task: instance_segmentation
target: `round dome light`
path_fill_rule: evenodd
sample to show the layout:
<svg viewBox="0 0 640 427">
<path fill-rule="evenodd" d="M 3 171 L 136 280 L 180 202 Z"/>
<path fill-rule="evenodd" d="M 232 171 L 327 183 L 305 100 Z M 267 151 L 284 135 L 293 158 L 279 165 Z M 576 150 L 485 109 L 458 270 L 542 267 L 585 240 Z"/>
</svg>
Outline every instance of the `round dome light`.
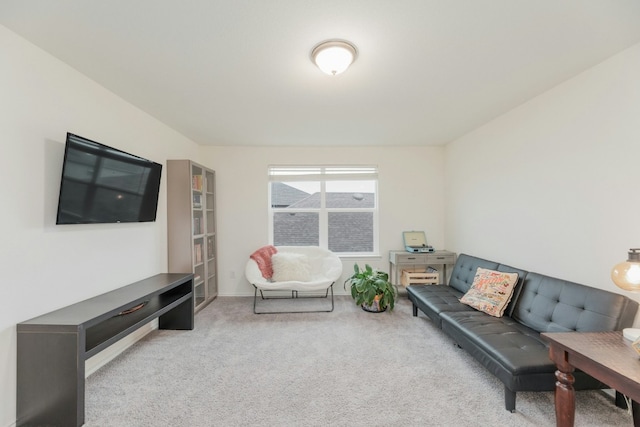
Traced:
<svg viewBox="0 0 640 427">
<path fill-rule="evenodd" d="M 355 46 L 348 42 L 339 40 L 329 40 L 317 45 L 312 51 L 311 56 L 314 63 L 325 73 L 331 75 L 336 75 L 345 71 L 355 60 L 357 53 Z"/>
</svg>

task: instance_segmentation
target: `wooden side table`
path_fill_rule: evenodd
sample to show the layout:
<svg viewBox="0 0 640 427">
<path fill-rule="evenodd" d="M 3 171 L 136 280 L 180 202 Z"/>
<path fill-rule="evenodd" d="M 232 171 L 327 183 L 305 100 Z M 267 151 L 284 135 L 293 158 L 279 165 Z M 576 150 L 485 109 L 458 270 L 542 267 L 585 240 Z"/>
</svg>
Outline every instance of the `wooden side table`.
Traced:
<svg viewBox="0 0 640 427">
<path fill-rule="evenodd" d="M 577 368 L 608 385 L 617 391 L 628 396 L 632 401 L 632 409 L 634 426 L 640 427 L 640 406 L 636 403 L 640 401 L 640 362 L 639 357 L 628 341 L 624 339 L 620 331 L 612 332 L 584 332 L 541 333 L 541 337 L 550 343 L 550 358 L 557 365 L 555 399 L 556 425 L 562 427 L 574 425 L 575 407 L 575 391 L 573 387 L 574 380 L 573 371 Z"/>
</svg>

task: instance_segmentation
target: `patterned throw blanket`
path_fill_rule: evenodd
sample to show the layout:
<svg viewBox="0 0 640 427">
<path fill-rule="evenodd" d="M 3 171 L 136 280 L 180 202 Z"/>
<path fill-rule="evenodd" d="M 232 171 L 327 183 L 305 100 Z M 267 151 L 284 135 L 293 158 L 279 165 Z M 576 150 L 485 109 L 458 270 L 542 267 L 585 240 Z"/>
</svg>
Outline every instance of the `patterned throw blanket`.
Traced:
<svg viewBox="0 0 640 427">
<path fill-rule="evenodd" d="M 273 268 L 271 258 L 273 254 L 277 253 L 277 249 L 273 245 L 269 245 L 261 248 L 257 250 L 252 254 L 251 253 L 250 258 L 256 262 L 264 278 L 268 279 L 272 278 L 273 274 Z"/>
</svg>

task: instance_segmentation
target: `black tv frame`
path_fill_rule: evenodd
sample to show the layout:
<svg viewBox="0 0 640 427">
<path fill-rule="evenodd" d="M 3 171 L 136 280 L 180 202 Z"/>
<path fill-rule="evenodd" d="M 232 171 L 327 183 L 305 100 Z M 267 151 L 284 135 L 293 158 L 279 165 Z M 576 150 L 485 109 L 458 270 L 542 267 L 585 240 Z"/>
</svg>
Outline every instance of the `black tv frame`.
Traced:
<svg viewBox="0 0 640 427">
<path fill-rule="evenodd" d="M 152 161 L 72 133 L 68 132 L 66 139 L 58 202 L 56 221 L 57 225 L 81 224 L 155 222 L 157 215 L 157 209 L 162 171 L 162 165 Z M 140 209 L 136 216 L 132 216 L 130 212 L 121 216 L 100 216 L 92 215 L 95 210 L 95 197 L 98 190 L 102 190 L 122 192 L 118 197 L 124 197 L 128 194 L 134 194 L 124 188 L 97 183 L 96 179 L 101 169 L 101 163 L 105 160 L 116 160 L 123 163 L 142 166 L 149 169 L 149 177 L 146 182 L 144 192 L 135 196 L 141 196 Z M 97 160 L 91 181 L 78 179 L 71 176 L 69 172 L 70 164 L 69 154 L 71 150 L 78 152 L 85 152 L 96 155 Z M 72 213 L 67 205 L 69 201 L 65 199 L 67 193 L 71 192 L 73 185 L 87 185 L 86 195 L 82 200 L 82 208 Z"/>
</svg>

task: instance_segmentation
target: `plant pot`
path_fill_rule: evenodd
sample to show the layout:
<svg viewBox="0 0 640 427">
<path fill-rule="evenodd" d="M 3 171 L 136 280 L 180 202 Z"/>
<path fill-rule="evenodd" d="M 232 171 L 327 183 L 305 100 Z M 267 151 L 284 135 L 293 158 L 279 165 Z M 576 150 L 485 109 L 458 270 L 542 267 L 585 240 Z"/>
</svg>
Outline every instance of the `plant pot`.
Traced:
<svg viewBox="0 0 640 427">
<path fill-rule="evenodd" d="M 362 303 L 361 308 L 365 311 L 375 313 L 380 313 L 386 311 L 386 306 L 380 310 L 380 306 L 379 301 L 380 297 L 378 296 L 377 295 L 371 305 L 369 305 Z"/>
</svg>

